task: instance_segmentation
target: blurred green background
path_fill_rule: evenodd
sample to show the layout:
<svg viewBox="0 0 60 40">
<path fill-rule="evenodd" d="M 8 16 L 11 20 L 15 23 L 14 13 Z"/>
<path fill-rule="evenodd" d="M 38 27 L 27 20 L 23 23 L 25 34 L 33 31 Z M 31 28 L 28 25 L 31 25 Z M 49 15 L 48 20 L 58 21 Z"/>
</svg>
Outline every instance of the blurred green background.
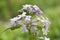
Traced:
<svg viewBox="0 0 60 40">
<path fill-rule="evenodd" d="M 47 16 L 51 22 L 51 25 L 50 25 L 48 37 L 50 37 L 51 40 L 60 40 L 60 0 L 0 0 L 0 40 L 27 40 L 27 33 L 22 34 L 20 30 L 21 29 L 12 30 L 14 31 L 8 30 L 7 31 L 2 33 L 2 32 L 5 28 L 9 27 L 9 19 L 18 15 L 18 13 L 19 15 L 18 10 L 22 8 L 22 5 L 29 4 L 40 6 L 38 7 L 41 8 L 44 13 L 44 16 Z"/>
</svg>

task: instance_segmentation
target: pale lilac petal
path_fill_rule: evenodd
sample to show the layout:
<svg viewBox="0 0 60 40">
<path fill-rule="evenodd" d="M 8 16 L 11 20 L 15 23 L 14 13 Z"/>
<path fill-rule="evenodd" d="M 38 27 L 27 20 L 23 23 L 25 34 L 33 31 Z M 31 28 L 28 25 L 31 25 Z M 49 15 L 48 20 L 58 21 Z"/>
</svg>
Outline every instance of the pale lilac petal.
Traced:
<svg viewBox="0 0 60 40">
<path fill-rule="evenodd" d="M 15 17 L 11 19 L 10 20 L 11 26 L 17 26 L 15 25 L 19 24 L 19 17 Z"/>
<path fill-rule="evenodd" d="M 33 31 L 37 30 L 36 26 L 34 25 L 31 26 L 31 31 Z"/>
<path fill-rule="evenodd" d="M 27 32 L 28 31 L 26 27 L 26 25 L 23 25 L 21 28 L 21 29 L 23 32 Z"/>
<path fill-rule="evenodd" d="M 25 21 L 30 21 L 31 20 L 31 16 L 26 16 Z"/>
<path fill-rule="evenodd" d="M 36 15 L 41 15 L 39 14 L 43 13 L 39 8 L 38 6 L 34 5 L 33 8 L 33 12 L 36 12 Z"/>
</svg>

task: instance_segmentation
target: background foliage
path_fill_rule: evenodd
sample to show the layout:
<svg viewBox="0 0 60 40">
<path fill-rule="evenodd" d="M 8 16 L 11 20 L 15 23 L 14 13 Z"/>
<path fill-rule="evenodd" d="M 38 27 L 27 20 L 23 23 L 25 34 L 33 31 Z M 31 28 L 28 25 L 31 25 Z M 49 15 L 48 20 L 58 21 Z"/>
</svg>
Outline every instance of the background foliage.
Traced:
<svg viewBox="0 0 60 40">
<path fill-rule="evenodd" d="M 48 35 L 49 38 L 50 36 L 51 40 L 60 40 L 60 31 L 59 33 L 60 27 L 60 0 L 0 0 L 0 40 L 29 40 L 27 39 L 28 35 L 27 33 L 22 34 L 20 30 L 21 29 L 12 30 L 14 31 L 8 30 L 6 31 L 2 33 L 2 32 L 5 28 L 9 27 L 9 19 L 21 13 L 18 13 L 18 10 L 22 8 L 22 5 L 26 4 L 30 4 L 39 6 L 42 10 L 44 12 L 44 16 L 47 16 L 51 22 L 51 24 L 49 30 L 50 31 Z"/>
</svg>

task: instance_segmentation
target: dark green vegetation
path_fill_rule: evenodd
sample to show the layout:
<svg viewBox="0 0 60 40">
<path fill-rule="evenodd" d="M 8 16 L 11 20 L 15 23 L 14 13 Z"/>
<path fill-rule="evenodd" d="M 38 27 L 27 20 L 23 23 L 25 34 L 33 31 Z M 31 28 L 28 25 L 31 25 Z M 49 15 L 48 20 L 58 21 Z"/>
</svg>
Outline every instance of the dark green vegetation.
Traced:
<svg viewBox="0 0 60 40">
<path fill-rule="evenodd" d="M 24 4 L 32 4 L 32 5 L 36 5 L 39 6 L 42 10 L 45 13 L 42 15 L 47 16 L 51 22 L 50 28 L 49 28 L 49 34 L 48 34 L 48 37 L 50 37 L 51 38 L 51 40 L 60 40 L 60 0 L 0 0 L 0 40 L 29 40 L 27 38 L 28 37 L 28 34 L 26 33 L 23 34 L 21 33 L 20 29 L 17 29 L 12 31 L 10 29 L 4 32 L 3 31 L 5 30 L 5 27 L 9 27 L 7 25 L 8 24 L 7 20 L 9 21 L 9 19 L 21 13 L 18 13 L 17 11 L 22 8 L 22 5 L 24 5 Z M 3 25 L 5 24 L 6 26 Z M 1 21 L 3 21 L 1 22 Z M 6 22 L 6 23 L 5 23 Z M 2 32 L 3 32 L 3 33 Z"/>
</svg>

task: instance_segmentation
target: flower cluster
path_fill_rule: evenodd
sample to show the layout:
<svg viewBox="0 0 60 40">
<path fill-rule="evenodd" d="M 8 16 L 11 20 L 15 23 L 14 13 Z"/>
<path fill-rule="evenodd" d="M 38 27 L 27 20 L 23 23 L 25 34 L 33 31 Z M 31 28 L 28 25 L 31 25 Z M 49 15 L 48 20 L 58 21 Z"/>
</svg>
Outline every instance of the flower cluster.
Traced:
<svg viewBox="0 0 60 40">
<path fill-rule="evenodd" d="M 41 15 L 39 14 L 43 13 L 39 8 L 38 6 L 34 5 L 23 5 L 23 7 L 20 11 L 19 9 L 18 12 L 24 12 L 24 10 L 30 11 L 28 12 L 30 13 L 36 13 L 36 15 Z"/>
<path fill-rule="evenodd" d="M 39 28 L 41 28 L 42 29 L 42 34 L 43 34 L 43 36 L 47 35 L 50 22 L 49 21 L 47 17 L 45 18 L 41 15 L 43 12 L 39 8 L 38 6 L 35 5 L 23 5 L 23 8 L 21 10 L 18 10 L 18 12 L 23 13 L 21 15 L 19 15 L 11 19 L 10 19 L 11 22 L 11 26 L 17 26 L 17 25 L 21 25 L 20 29 L 24 32 L 29 32 L 34 35 L 34 36 L 39 37 L 38 35 L 39 35 L 39 33 L 38 30 L 40 30 Z M 46 37 L 43 37 L 43 40 L 50 40 L 49 38 Z M 29 14 L 32 14 L 32 15 L 25 15 L 28 14 L 26 11 L 28 11 L 29 12 Z M 38 26 L 38 23 L 40 23 L 40 25 Z M 41 27 L 40 25 L 42 25 Z M 35 14 L 35 15 L 34 15 Z M 32 16 L 33 15 L 33 16 Z"/>
</svg>

